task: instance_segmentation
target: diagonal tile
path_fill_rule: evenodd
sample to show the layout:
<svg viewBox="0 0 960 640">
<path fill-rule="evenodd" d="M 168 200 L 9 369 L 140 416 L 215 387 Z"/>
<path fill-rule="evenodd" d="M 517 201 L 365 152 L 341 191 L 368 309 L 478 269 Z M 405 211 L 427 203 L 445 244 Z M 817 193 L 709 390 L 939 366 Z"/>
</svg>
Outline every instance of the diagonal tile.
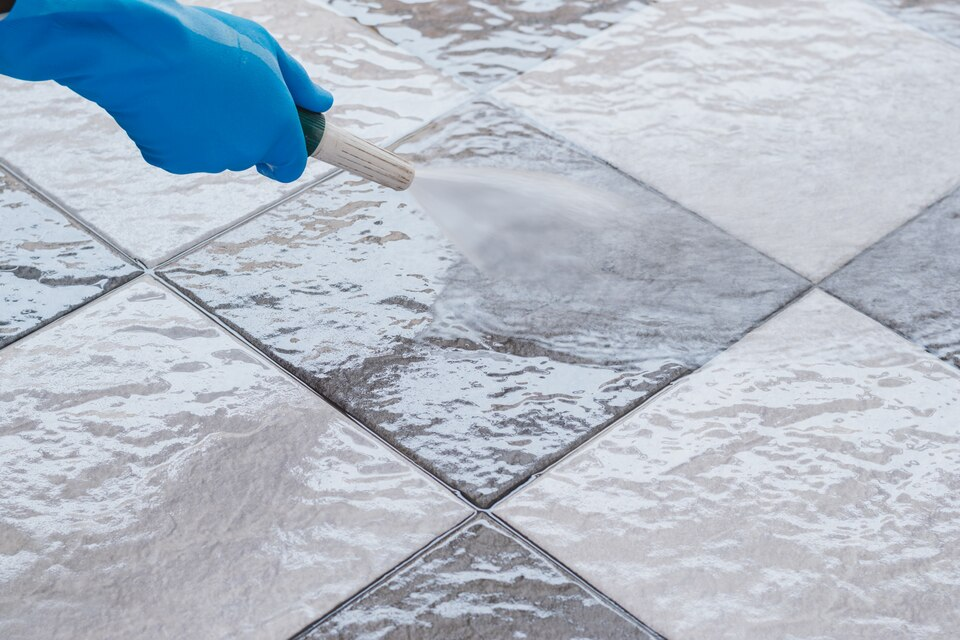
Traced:
<svg viewBox="0 0 960 640">
<path fill-rule="evenodd" d="M 824 282 L 824 288 L 921 345 L 944 360 L 960 366 L 960 257 L 956 254 L 960 242 L 960 190 L 932 207 L 926 212 L 859 256 L 852 262 Z"/>
<path fill-rule="evenodd" d="M 408 195 L 391 192 L 340 177 L 233 231 L 174 265 L 164 274 L 261 345 L 302 378 L 477 501 L 486 504 L 685 371 L 705 361 L 802 290 L 806 282 L 666 200 L 496 107 L 481 101 L 450 115 L 401 148 L 419 160 L 552 171 L 622 195 L 632 208 L 632 225 L 607 229 L 610 287 L 570 297 L 481 276 L 445 241 Z"/>
<path fill-rule="evenodd" d="M 931 33 L 948 42 L 960 47 L 960 3 L 955 0 L 869 0 L 873 3 L 906 22 Z"/>
<path fill-rule="evenodd" d="M 544 559 L 487 519 L 480 518 L 359 600 L 340 611 L 304 637 L 311 640 L 346 638 L 357 640 L 374 640 L 476 638 L 549 638 L 553 640 L 614 640 L 637 639 L 653 640 L 654 636 L 615 612 Z"/>
<path fill-rule="evenodd" d="M 658 631 L 672 639 L 812 638 L 835 639 L 898 637 L 949 639 L 960 621 L 956 604 L 960 591 L 960 373 L 824 293 L 815 291 L 504 503 L 498 513 Z"/>
<path fill-rule="evenodd" d="M 46 191 L 129 252 L 151 266 L 326 173 L 329 166 L 311 161 L 305 177 L 293 185 L 280 185 L 263 178 L 253 171 L 213 175 L 171 176 L 144 163 L 134 145 L 103 111 L 53 83 L 28 84 L 0 77 L 0 118 L 4 123 L 4 135 L 0 137 L 0 154 Z M 305 0 L 264 1 L 246 2 L 221 0 L 213 6 L 259 20 L 276 35 L 283 45 L 303 62 L 311 76 L 334 92 L 337 101 L 331 116 L 350 130 L 375 140 L 394 139 L 407 134 L 467 98 L 467 91 L 365 28 Z"/>
<path fill-rule="evenodd" d="M 470 513 L 446 492 L 333 411 L 317 397 L 226 334 L 159 284 L 143 278 L 0 352 L 0 637 L 9 638 L 195 637 L 200 638 L 285 637 L 297 631 Z"/>
<path fill-rule="evenodd" d="M 859 252 L 948 192 L 960 178 L 960 51 L 906 25 L 861 2 L 846 0 L 665 0 L 639 12 L 621 24 L 546 63 L 495 92 L 552 127 L 811 279 L 820 280 Z"/>
<path fill-rule="evenodd" d="M 442 2 L 424 2 L 420 0 L 325 0 L 336 10 L 376 29 L 381 35 L 417 55 L 430 64 L 454 75 L 469 85 L 482 89 L 493 86 L 508 79 L 586 38 L 607 28 L 645 5 L 642 0 L 510 0 L 493 3 L 468 0 L 446 0 Z"/>
<path fill-rule="evenodd" d="M 140 271 L 119 257 L 65 217 L 29 193 L 23 185 L 0 170 L 0 322 L 0 347 L 7 344 L 134 277 Z"/>
</svg>

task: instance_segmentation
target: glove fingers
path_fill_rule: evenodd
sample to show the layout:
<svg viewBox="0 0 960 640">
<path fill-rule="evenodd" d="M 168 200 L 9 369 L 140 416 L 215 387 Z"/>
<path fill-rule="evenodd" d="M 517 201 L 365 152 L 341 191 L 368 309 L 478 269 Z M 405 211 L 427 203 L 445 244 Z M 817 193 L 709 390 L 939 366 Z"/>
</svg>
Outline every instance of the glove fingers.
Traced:
<svg viewBox="0 0 960 640">
<path fill-rule="evenodd" d="M 325 112 L 333 105 L 333 97 L 331 93 L 313 83 L 306 71 L 300 63 L 278 46 L 277 51 L 277 57 L 282 76 L 295 103 L 301 107 L 316 112 Z"/>
</svg>

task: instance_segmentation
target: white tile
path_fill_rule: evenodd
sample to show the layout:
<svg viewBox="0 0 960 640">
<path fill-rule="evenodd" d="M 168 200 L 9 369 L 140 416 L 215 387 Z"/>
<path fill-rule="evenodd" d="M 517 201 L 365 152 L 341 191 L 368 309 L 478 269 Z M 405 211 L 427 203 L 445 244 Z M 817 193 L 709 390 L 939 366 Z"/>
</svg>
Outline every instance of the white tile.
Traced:
<svg viewBox="0 0 960 640">
<path fill-rule="evenodd" d="M 290 186 L 269 181 L 253 171 L 213 175 L 173 176 L 146 164 L 129 138 L 101 108 L 52 83 L 25 83 L 0 77 L 0 119 L 4 124 L 4 134 L 0 138 L 0 154 L 29 178 L 122 247 L 151 266 L 330 171 L 328 166 L 311 160 L 305 177 Z M 334 92 L 335 104 L 330 116 L 347 129 L 374 140 L 394 139 L 412 131 L 466 98 L 467 90 L 355 22 L 303 0 L 244 2 L 223 0 L 213 5 L 262 22 L 292 54 L 299 58 L 316 81 Z"/>
<path fill-rule="evenodd" d="M 497 512 L 670 640 L 758 639 L 763 638 L 869 639 L 902 637 L 952 639 L 960 620 L 960 429 L 960 373 L 824 293 L 815 291 L 511 498 Z"/>
<path fill-rule="evenodd" d="M 914 29 L 859 1 L 841 0 L 665 0 L 640 11 L 625 22 L 547 62 L 495 92 L 544 122 L 809 278 L 820 279 L 945 193 L 960 180 L 960 50 Z"/>
<path fill-rule="evenodd" d="M 287 638 L 470 513 L 448 493 L 342 417 L 320 399 L 229 336 L 159 284 L 144 277 L 0 352 L 0 638 L 221 638 Z"/>
</svg>

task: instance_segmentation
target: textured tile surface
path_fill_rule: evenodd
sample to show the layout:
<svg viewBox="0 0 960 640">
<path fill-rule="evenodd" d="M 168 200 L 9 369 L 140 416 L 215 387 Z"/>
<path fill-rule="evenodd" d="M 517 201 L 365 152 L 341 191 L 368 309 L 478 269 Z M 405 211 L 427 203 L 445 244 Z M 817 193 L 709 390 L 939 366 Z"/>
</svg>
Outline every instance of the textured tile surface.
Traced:
<svg viewBox="0 0 960 640">
<path fill-rule="evenodd" d="M 935 205 L 922 215 L 862 254 L 823 284 L 826 289 L 955 365 L 960 366 L 960 257 L 957 252 L 960 241 L 960 190 Z"/>
<path fill-rule="evenodd" d="M 906 22 L 933 34 L 942 39 L 960 47 L 960 3 L 955 0 L 869 0 L 873 3 Z"/>
<path fill-rule="evenodd" d="M 552 171 L 622 195 L 631 203 L 632 224 L 606 229 L 607 286 L 564 296 L 503 280 L 491 281 L 463 261 L 409 197 L 344 178 L 333 181 L 236 230 L 173 266 L 167 275 L 266 348 L 340 405 L 480 502 L 486 503 L 682 372 L 706 360 L 803 289 L 803 280 L 608 167 L 575 152 L 500 109 L 481 102 L 450 116 L 401 149 L 419 159 Z"/>
<path fill-rule="evenodd" d="M 4 345 L 135 276 L 138 271 L 65 217 L 29 193 L 23 185 L 0 170 L 0 303 L 0 346 Z"/>
<path fill-rule="evenodd" d="M 355 603 L 337 613 L 307 637 L 313 640 L 344 638 L 358 640 L 482 638 L 549 638 L 553 640 L 588 640 L 653 639 L 641 627 L 619 615 L 548 562 L 486 519 L 480 519 L 434 549 Z"/>
<path fill-rule="evenodd" d="M 808 277 L 820 279 L 949 191 L 960 177 L 960 50 L 895 20 L 866 3 L 844 0 L 665 0 L 640 11 L 620 25 L 559 56 L 496 92 L 546 123 Z"/>
<path fill-rule="evenodd" d="M 607 28 L 646 4 L 638 0 L 509 0 L 497 2 L 479 2 L 472 0 L 446 0 L 442 2 L 424 2 L 420 0 L 326 0 L 338 11 L 376 29 L 386 38 L 415 53 L 430 64 L 455 75 L 471 86 L 486 88 L 508 79 L 587 37 Z"/>
<path fill-rule="evenodd" d="M 666 637 L 680 639 L 804 638 L 867 639 L 887 637 L 952 638 L 960 618 L 960 436 L 960 373 L 821 291 L 815 291 L 505 503 L 498 513 Z"/>
<path fill-rule="evenodd" d="M 439 487 L 336 414 L 327 404 L 249 351 L 156 282 L 142 280 L 118 290 L 56 324 L 0 351 L 0 636 L 6 638 L 282 638 L 297 631 L 461 519 L 466 510 Z"/>
<path fill-rule="evenodd" d="M 330 170 L 328 166 L 311 160 L 305 177 L 293 185 L 280 185 L 251 172 L 210 175 L 172 176 L 146 164 L 132 143 L 105 113 L 56 84 L 27 84 L 0 77 L 0 119 L 4 124 L 4 135 L 0 137 L 0 154 L 35 182 L 135 256 L 152 265 L 234 221 L 270 203 Z M 465 90 L 362 26 L 304 0 L 278 0 L 267 2 L 220 1 L 212 5 L 259 21 L 276 35 L 282 44 L 303 62 L 311 76 L 334 92 L 336 101 L 331 117 L 353 132 L 376 140 L 391 139 L 408 133 L 465 98 Z"/>
</svg>

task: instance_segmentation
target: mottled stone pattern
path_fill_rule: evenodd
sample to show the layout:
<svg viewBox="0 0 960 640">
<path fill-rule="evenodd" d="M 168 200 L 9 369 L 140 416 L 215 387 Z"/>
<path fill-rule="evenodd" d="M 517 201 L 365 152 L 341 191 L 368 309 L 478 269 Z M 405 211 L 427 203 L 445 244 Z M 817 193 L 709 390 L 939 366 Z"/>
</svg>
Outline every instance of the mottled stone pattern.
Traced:
<svg viewBox="0 0 960 640">
<path fill-rule="evenodd" d="M 0 351 L 0 617 L 0 638 L 282 638 L 296 632 L 470 513 L 441 488 L 336 413 L 319 398 L 230 337 L 160 284 L 145 278 L 117 290 L 54 325 Z"/>
<path fill-rule="evenodd" d="M 4 127 L 0 142 L 0 155 L 123 249 L 151 266 L 331 171 L 328 165 L 311 160 L 303 179 L 291 185 L 281 185 L 253 172 L 174 176 L 145 164 L 133 143 L 104 111 L 53 83 L 25 83 L 0 76 L 0 119 Z M 291 53 L 301 60 L 310 74 L 335 94 L 336 103 L 330 118 L 353 132 L 375 140 L 396 139 L 412 131 L 466 99 L 467 90 L 355 22 L 305 0 L 221 1 L 205 4 L 255 19 L 267 27 Z"/>
<path fill-rule="evenodd" d="M 491 281 L 465 262 L 407 194 L 397 194 L 348 178 L 334 180 L 225 236 L 173 266 L 165 275 L 260 344 L 326 395 L 479 502 L 486 504 L 666 383 L 712 356 L 803 289 L 803 280 L 603 164 L 585 156 L 496 107 L 481 101 L 444 119 L 401 149 L 422 165 L 431 161 L 551 171 L 621 195 L 630 208 L 627 225 L 606 227 L 604 287 L 564 295 L 509 280 Z"/>
<path fill-rule="evenodd" d="M 558 56 L 494 92 L 542 121 L 812 280 L 821 279 L 951 190 L 960 178 L 960 51 L 857 0 L 661 0 L 593 39 Z"/>
<path fill-rule="evenodd" d="M 931 352 L 960 367 L 960 255 L 960 190 L 936 204 L 923 214 L 862 254 L 824 283 L 824 288 L 871 316 L 925 347 Z"/>
<path fill-rule="evenodd" d="M 25 186 L 0 170 L 0 303 L 0 347 L 9 343 L 68 312 L 72 309 L 134 277 L 139 271 L 58 212 L 32 195 Z"/>
<path fill-rule="evenodd" d="M 515 638 L 548 638 L 552 640 L 652 640 L 656 637 L 615 612 L 544 559 L 487 519 L 480 518 L 399 573 L 304 636 L 303 640 L 329 640 L 349 638 L 353 640 L 427 640 Z"/>
<path fill-rule="evenodd" d="M 871 0 L 869 1 L 908 23 L 926 31 L 956 46 L 960 46 L 960 3 L 955 0 Z"/>
<path fill-rule="evenodd" d="M 666 637 L 710 640 L 754 638 L 866 639 L 903 637 L 945 640 L 955 637 L 960 617 L 960 446 L 960 372 L 819 290 L 791 307 L 505 503 L 497 512 Z"/>
<path fill-rule="evenodd" d="M 374 28 L 387 39 L 416 54 L 430 64 L 456 76 L 468 85 L 478 88 L 487 88 L 511 78 L 581 40 L 607 28 L 646 5 L 642 0 L 509 0 L 497 2 L 478 2 L 470 0 L 446 0 L 442 2 L 424 2 L 420 0 L 325 0 L 336 10 Z"/>
</svg>

